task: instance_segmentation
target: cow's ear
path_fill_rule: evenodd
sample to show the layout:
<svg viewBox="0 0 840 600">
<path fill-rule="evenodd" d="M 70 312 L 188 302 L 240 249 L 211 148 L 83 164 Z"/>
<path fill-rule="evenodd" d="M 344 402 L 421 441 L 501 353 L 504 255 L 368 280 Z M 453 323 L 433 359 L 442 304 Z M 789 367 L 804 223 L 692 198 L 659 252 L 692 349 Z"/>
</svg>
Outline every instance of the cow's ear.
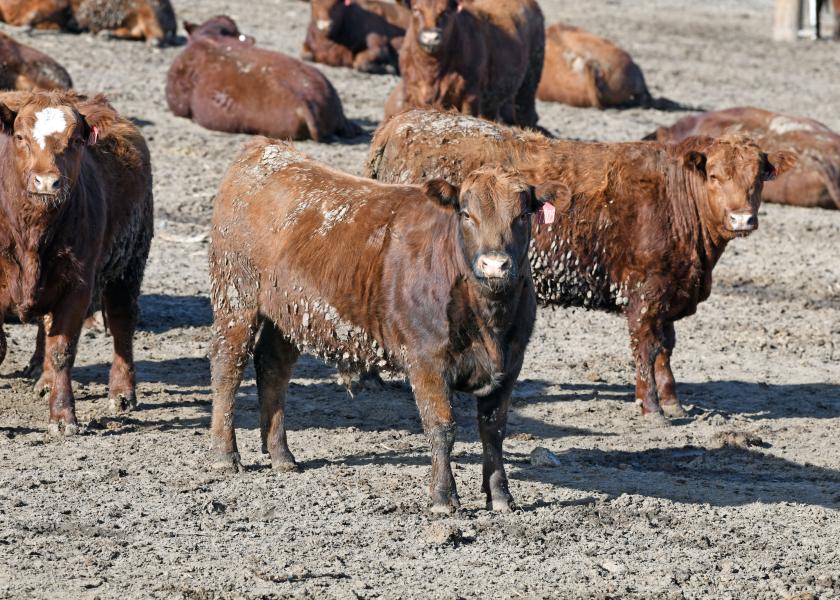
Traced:
<svg viewBox="0 0 840 600">
<path fill-rule="evenodd" d="M 14 129 L 14 123 L 17 116 L 17 112 L 12 110 L 7 104 L 0 104 L 0 124 L 4 133 L 11 135 Z"/>
<path fill-rule="evenodd" d="M 118 117 L 116 112 L 107 100 L 104 95 L 98 95 L 91 99 L 86 98 L 78 104 L 78 109 L 83 117 L 84 125 L 84 134 L 87 141 L 88 145 L 95 145 L 100 139 L 110 137 L 113 128 L 118 122 Z"/>
<path fill-rule="evenodd" d="M 695 171 L 705 178 L 706 174 L 706 156 L 704 153 L 697 151 L 687 151 L 683 158 L 683 162 L 686 167 Z"/>
<path fill-rule="evenodd" d="M 530 212 L 537 213 L 544 203 L 550 203 L 559 208 L 567 206 L 570 200 L 571 194 L 570 189 L 565 184 L 554 181 L 549 181 L 530 188 L 531 194 L 531 201 Z"/>
<path fill-rule="evenodd" d="M 446 181 L 441 179 L 435 179 L 423 183 L 423 189 L 426 194 L 436 199 L 442 206 L 451 207 L 457 210 L 460 208 L 459 199 L 459 189 Z"/>
<path fill-rule="evenodd" d="M 762 170 L 761 177 L 763 181 L 769 181 L 788 171 L 797 163 L 798 159 L 797 155 L 789 151 L 776 151 L 766 154 L 762 154 Z"/>
<path fill-rule="evenodd" d="M 187 34 L 188 40 L 192 36 L 193 32 L 198 28 L 198 24 L 187 21 L 183 21 L 183 27 Z"/>
</svg>

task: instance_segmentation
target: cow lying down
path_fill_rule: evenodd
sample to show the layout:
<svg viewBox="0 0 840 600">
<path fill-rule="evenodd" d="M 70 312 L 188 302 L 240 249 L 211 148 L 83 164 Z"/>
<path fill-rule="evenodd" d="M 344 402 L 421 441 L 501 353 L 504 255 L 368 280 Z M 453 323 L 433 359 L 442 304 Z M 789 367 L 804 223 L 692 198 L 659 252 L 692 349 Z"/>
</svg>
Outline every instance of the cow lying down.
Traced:
<svg viewBox="0 0 840 600">
<path fill-rule="evenodd" d="M 174 60 L 167 75 L 166 98 L 171 111 L 178 116 L 192 119 L 207 129 L 236 133 L 260 134 L 287 139 L 310 139 L 321 141 L 333 136 L 352 137 L 358 133 L 358 128 L 345 117 L 339 96 L 327 78 L 316 69 L 288 55 L 255 47 L 253 38 L 241 34 L 231 18 L 224 16 L 217 16 L 198 26 L 186 24 L 189 35 L 188 47 Z"/>
<path fill-rule="evenodd" d="M 367 166 L 367 176 L 386 182 L 412 183 L 438 176 L 457 184 L 472 170 L 488 164 L 518 169 L 529 182 L 537 184 L 550 180 L 567 185 L 570 195 L 556 201 L 557 217 L 553 226 L 535 229 L 530 254 L 538 301 L 545 305 L 580 306 L 622 314 L 627 320 L 636 368 L 636 397 L 643 414 L 662 421 L 661 412 L 676 417 L 685 414 L 677 397 L 669 359 L 675 344 L 674 321 L 692 315 L 711 292 L 713 268 L 731 240 L 749 234 L 758 227 L 758 212 L 763 184 L 787 170 L 794 160 L 787 152 L 774 152 L 769 156 L 747 138 L 732 135 L 717 139 L 694 137 L 672 146 L 654 142 L 610 144 L 552 140 L 466 116 L 432 111 L 415 110 L 396 116 L 379 128 L 374 137 Z"/>
<path fill-rule="evenodd" d="M 409 379 L 432 451 L 432 478 L 430 489 L 434 511 L 448 512 L 459 506 L 450 460 L 456 429 L 450 401 L 457 390 L 477 397 L 479 430 L 484 448 L 483 487 L 489 507 L 507 511 L 513 506 L 501 455 L 511 391 L 519 373 L 535 317 L 535 296 L 527 256 L 533 214 L 543 210 L 543 198 L 519 176 L 498 168 L 482 168 L 464 176 L 461 191 L 438 179 L 419 186 L 387 185 L 338 172 L 305 157 L 287 144 L 259 138 L 247 145 L 226 174 L 215 202 L 209 262 L 214 320 L 211 354 L 213 401 L 211 448 L 220 468 L 241 468 L 234 432 L 234 396 L 256 336 L 255 355 L 263 447 L 276 469 L 291 470 L 297 467 L 286 441 L 285 403 L 291 371 L 301 351 L 316 355 L 347 370 L 375 368 L 404 372 Z"/>
<path fill-rule="evenodd" d="M 43 91 L 55 89 L 68 89 L 72 87 L 72 81 L 66 70 L 56 61 L 39 50 L 18 42 L 0 31 L 0 90 L 35 91 Z"/>
</svg>

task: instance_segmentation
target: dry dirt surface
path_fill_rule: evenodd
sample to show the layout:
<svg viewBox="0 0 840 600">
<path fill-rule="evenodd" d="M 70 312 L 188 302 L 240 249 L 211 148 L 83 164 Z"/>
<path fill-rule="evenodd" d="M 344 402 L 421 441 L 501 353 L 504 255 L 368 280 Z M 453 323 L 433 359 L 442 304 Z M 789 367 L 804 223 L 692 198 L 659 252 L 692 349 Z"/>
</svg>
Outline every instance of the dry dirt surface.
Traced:
<svg viewBox="0 0 840 600">
<path fill-rule="evenodd" d="M 840 598 L 840 269 L 834 254 L 840 234 L 840 212 L 763 207 L 759 232 L 731 244 L 717 269 L 714 293 L 694 317 L 678 324 L 674 367 L 691 417 L 657 429 L 646 425 L 633 402 L 633 369 L 623 320 L 598 313 L 542 309 L 516 393 L 505 455 L 519 511 L 502 516 L 487 511 L 480 490 L 480 449 L 471 399 L 459 398 L 455 473 L 464 508 L 454 516 L 435 519 L 426 511 L 429 456 L 409 387 L 402 379 L 389 380 L 384 390 L 345 392 L 333 369 L 309 358 L 298 364 L 289 400 L 290 444 L 304 471 L 275 474 L 259 450 L 257 401 L 251 368 L 240 392 L 237 426 L 246 473 L 224 477 L 207 470 L 209 410 L 207 236 L 213 196 L 223 172 L 246 137 L 210 132 L 168 113 L 164 99 L 165 72 L 180 48 L 162 49 L 86 35 L 38 34 L 2 29 L 53 55 L 69 69 L 79 90 L 104 91 L 122 112 L 136 119 L 150 143 L 155 167 L 156 234 L 144 287 L 141 325 L 136 340 L 141 407 L 126 417 L 109 416 L 106 393 L 111 338 L 95 329 L 84 332 L 74 378 L 83 436 L 57 441 L 45 438 L 47 407 L 20 373 L 33 347 L 34 326 L 8 325 L 10 348 L 0 379 L 0 596 L 20 598 L 288 598 L 555 598 L 559 597 L 732 598 Z M 709 110 L 749 104 L 811 117 L 840 130 L 840 45 L 825 42 L 778 45 L 770 41 L 773 0 L 543 0 L 547 21 L 565 20 L 614 39 L 634 54 L 655 94 Z M 180 19 L 197 20 L 227 12 L 263 46 L 297 54 L 308 16 L 308 5 L 298 0 L 174 0 Z M 341 94 L 346 111 L 367 133 L 348 144 L 299 143 L 300 148 L 331 165 L 359 173 L 394 77 L 323 68 Z M 541 123 L 559 136 L 613 141 L 634 139 L 685 114 L 648 110 L 596 111 L 541 104 Z M 544 466 L 532 465 L 529 454 L 541 446 L 558 457 Z"/>
</svg>

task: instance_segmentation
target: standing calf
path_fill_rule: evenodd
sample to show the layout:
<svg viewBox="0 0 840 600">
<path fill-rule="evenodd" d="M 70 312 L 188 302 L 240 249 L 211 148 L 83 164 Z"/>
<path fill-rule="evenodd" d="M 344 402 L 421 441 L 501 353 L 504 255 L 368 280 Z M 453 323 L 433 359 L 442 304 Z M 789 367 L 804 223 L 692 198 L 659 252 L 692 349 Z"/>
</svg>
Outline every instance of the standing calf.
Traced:
<svg viewBox="0 0 840 600">
<path fill-rule="evenodd" d="M 527 257 L 531 216 L 543 203 L 521 178 L 498 169 L 484 168 L 466 176 L 461 191 L 438 179 L 419 186 L 386 185 L 337 172 L 306 158 L 288 145 L 263 139 L 249 143 L 225 176 L 215 202 L 209 262 L 214 321 L 211 355 L 213 402 L 211 448 L 220 468 L 241 468 L 234 434 L 234 397 L 257 331 L 261 329 L 255 352 L 263 447 L 276 469 L 291 470 L 297 467 L 286 441 L 285 402 L 292 369 L 301 351 L 314 354 L 346 370 L 379 368 L 407 373 L 432 450 L 431 509 L 447 513 L 459 506 L 450 460 L 456 429 L 450 402 L 456 390 L 477 396 L 479 430 L 484 449 L 483 489 L 494 510 L 509 510 L 512 503 L 501 455 L 511 391 L 518 376 L 535 317 L 535 296 Z"/>
<path fill-rule="evenodd" d="M 653 142 L 610 144 L 549 140 L 537 134 L 507 129 L 479 119 L 431 111 L 410 111 L 394 118 L 376 130 L 366 174 L 381 181 L 408 183 L 438 176 L 457 183 L 471 170 L 490 163 L 520 170 L 530 183 L 553 181 L 567 185 L 571 195 L 557 202 L 557 222 L 550 227 L 535 229 L 530 256 L 538 299 L 542 304 L 585 307 L 623 314 L 627 320 L 636 367 L 636 399 L 643 413 L 661 421 L 661 413 L 678 417 L 685 414 L 677 397 L 669 359 L 675 344 L 674 321 L 692 315 L 711 292 L 713 269 L 731 239 L 749 234 L 758 227 L 758 211 L 763 184 L 788 168 L 793 160 L 790 154 L 776 151 L 769 158 L 755 143 L 743 137 L 690 138 L 675 147 Z"/>
<path fill-rule="evenodd" d="M 90 100 L 70 92 L 0 94 L 0 119 L 4 132 L 0 140 L 0 211 L 0 315 L 15 314 L 24 322 L 42 317 L 46 332 L 44 365 L 39 387 L 49 390 L 49 433 L 70 435 L 78 431 L 70 376 L 81 328 L 92 307 L 101 304 L 113 337 L 114 357 L 110 373 L 109 396 L 112 409 L 119 410 L 136 407 L 135 376 L 132 347 L 138 312 L 137 302 L 152 235 L 153 223 L 152 178 L 148 150 L 139 130 L 116 113 L 101 96 Z"/>
<path fill-rule="evenodd" d="M 454 109 L 467 114 L 524 126 L 536 126 L 538 118 L 535 107 L 535 96 L 543 66 L 545 36 L 543 15 L 536 0 L 411 0 L 412 18 L 401 49 L 399 62 L 402 80 L 394 90 L 386 105 L 386 119 L 402 108 L 425 108 Z"/>
</svg>

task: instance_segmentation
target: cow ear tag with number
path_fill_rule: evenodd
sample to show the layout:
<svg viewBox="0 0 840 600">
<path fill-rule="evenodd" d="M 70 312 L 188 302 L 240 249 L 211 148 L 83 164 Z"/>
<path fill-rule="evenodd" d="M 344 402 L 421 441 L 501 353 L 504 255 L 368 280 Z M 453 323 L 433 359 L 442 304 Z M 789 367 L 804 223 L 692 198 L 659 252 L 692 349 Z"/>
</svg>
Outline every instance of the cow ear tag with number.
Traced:
<svg viewBox="0 0 840 600">
<path fill-rule="evenodd" d="M 538 223 L 542 225 L 545 224 L 550 224 L 554 222 L 555 216 L 555 208 L 553 204 L 546 202 L 541 207 L 538 212 Z"/>
</svg>

